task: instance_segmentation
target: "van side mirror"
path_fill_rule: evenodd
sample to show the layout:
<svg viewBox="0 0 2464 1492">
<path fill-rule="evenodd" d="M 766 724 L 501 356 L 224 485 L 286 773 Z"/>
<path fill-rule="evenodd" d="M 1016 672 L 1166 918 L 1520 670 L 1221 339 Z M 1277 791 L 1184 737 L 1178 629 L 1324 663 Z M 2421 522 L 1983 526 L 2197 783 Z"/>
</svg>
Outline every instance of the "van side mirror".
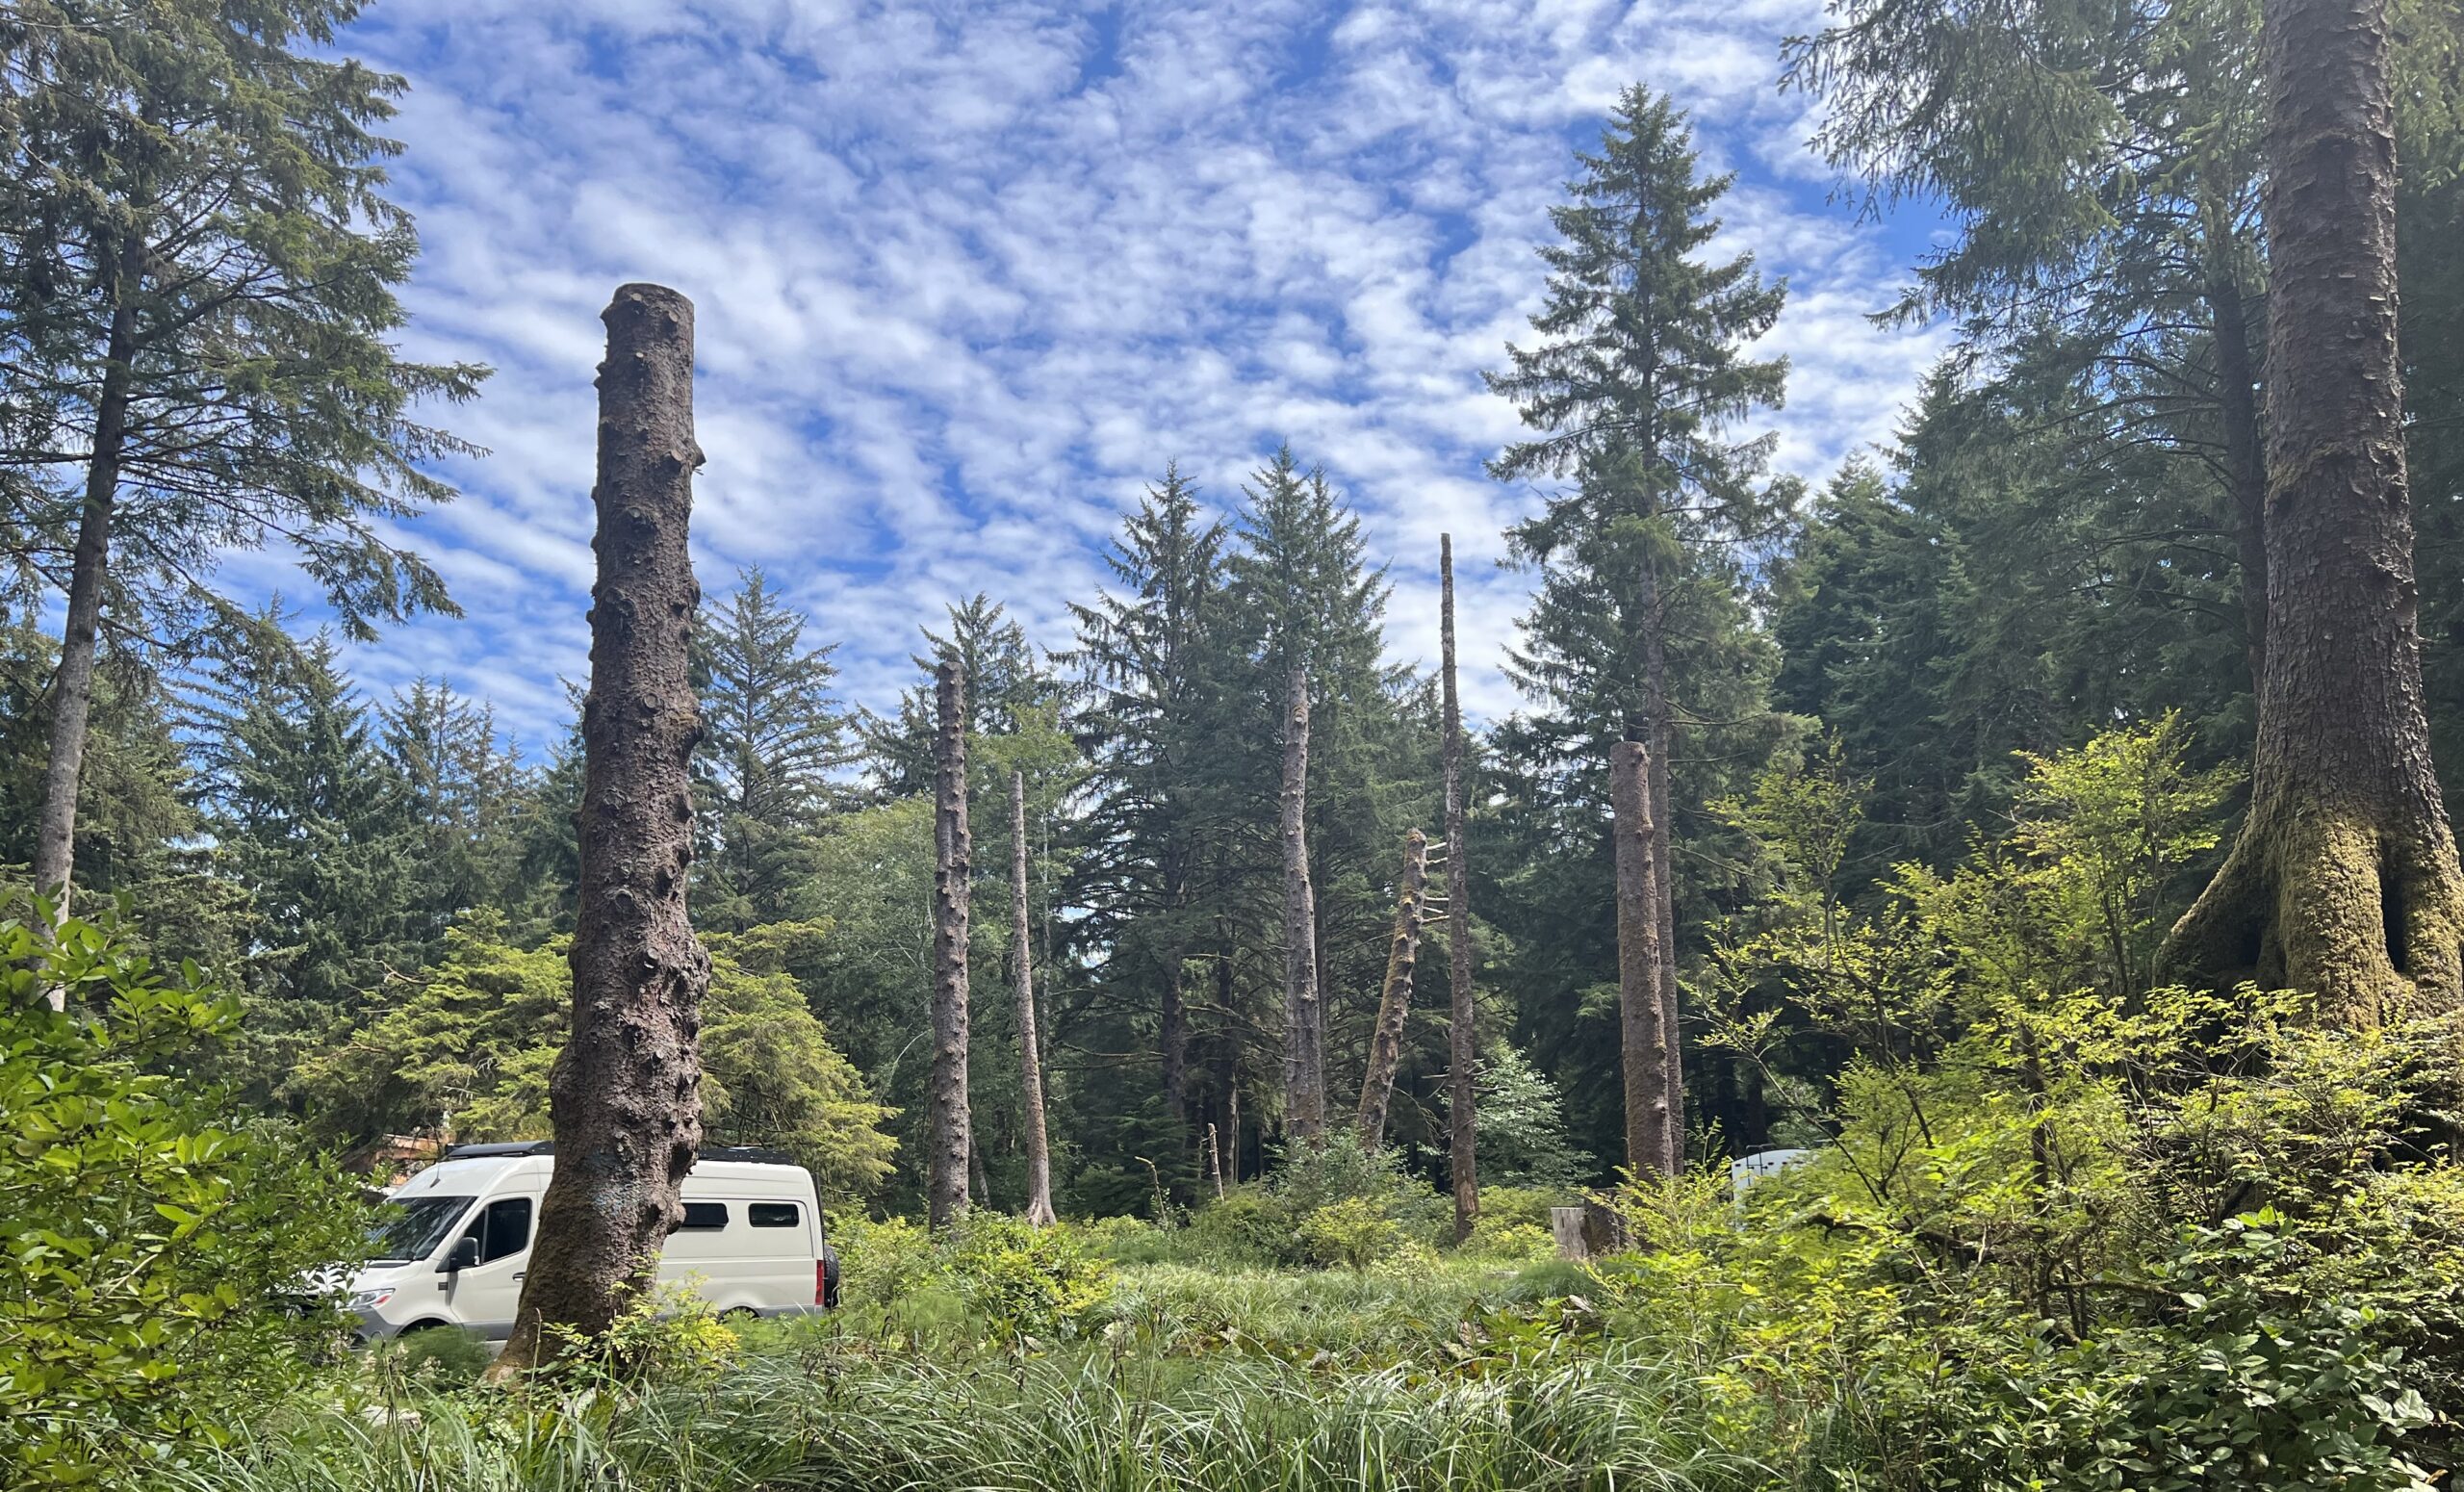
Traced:
<svg viewBox="0 0 2464 1492">
<path fill-rule="evenodd" d="M 438 1273 L 452 1273 L 466 1268 L 474 1267 L 479 1263 L 479 1247 L 476 1238 L 465 1236 L 456 1241 L 446 1257 L 438 1266 Z"/>
</svg>

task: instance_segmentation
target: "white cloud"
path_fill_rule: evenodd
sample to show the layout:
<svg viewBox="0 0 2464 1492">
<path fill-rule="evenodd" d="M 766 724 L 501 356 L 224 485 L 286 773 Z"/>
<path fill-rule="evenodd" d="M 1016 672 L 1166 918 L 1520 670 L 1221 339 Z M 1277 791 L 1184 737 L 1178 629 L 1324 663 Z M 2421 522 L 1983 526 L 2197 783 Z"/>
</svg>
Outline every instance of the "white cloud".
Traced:
<svg viewBox="0 0 2464 1492">
<path fill-rule="evenodd" d="M 1796 363 L 1788 409 L 1775 418 L 1786 465 L 1814 476 L 1886 429 L 1936 340 L 1870 326 L 1904 253 L 1882 230 L 1824 205 L 1820 168 L 1788 144 L 1811 126 L 1805 99 L 1775 90 L 1779 38 L 1819 18 L 1813 0 L 1424 0 L 1329 8 L 1306 3 L 822 3 L 818 0 L 385 0 L 345 44 L 411 77 L 397 193 L 417 213 L 428 248 L 410 295 L 413 351 L 496 363 L 480 404 L 444 422 L 495 452 L 455 472 L 466 499 L 415 527 L 471 613 L 397 630 L 357 660 L 372 688 L 425 672 L 487 693 L 532 746 L 562 730 L 561 676 L 585 670 L 596 314 L 623 279 L 663 278 L 698 303 L 703 476 L 695 539 L 706 585 L 758 563 L 836 640 L 848 691 L 878 708 L 908 680 L 916 627 L 979 588 L 1006 602 L 1043 644 L 1066 642 L 1066 605 L 1099 583 L 1101 544 L 1141 485 L 1172 457 L 1220 503 L 1278 439 L 1322 462 L 1361 509 L 1373 553 L 1394 562 L 1393 647 L 1399 657 L 1435 657 L 1435 534 L 1455 534 L 1470 706 L 1491 716 L 1515 705 L 1499 666 L 1527 581 L 1493 565 L 1529 494 L 1487 481 L 1480 464 L 1517 426 L 1478 381 L 1539 301 L 1547 209 L 1618 89 L 1636 79 L 1670 89 L 1700 119 L 1708 156 L 1744 167 L 1728 237 L 1791 281 L 1792 304 L 1769 341 Z"/>
</svg>

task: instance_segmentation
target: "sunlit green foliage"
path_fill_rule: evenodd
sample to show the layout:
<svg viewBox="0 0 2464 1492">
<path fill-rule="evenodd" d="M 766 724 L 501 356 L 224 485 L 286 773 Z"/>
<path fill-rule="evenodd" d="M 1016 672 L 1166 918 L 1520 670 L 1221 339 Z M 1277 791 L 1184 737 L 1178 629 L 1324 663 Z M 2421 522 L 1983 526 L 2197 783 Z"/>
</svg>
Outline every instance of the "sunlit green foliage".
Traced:
<svg viewBox="0 0 2464 1492">
<path fill-rule="evenodd" d="M 43 920 L 0 922 L 0 1479 L 13 1488 L 139 1485 L 167 1459 L 225 1439 L 255 1406 L 304 1378 L 308 1347 L 339 1336 L 343 1323 L 310 1273 L 356 1257 L 366 1218 L 351 1188 L 280 1126 L 230 1113 L 193 1069 L 237 1022 L 237 1005 L 193 965 L 165 969 L 136 951 L 113 923 L 70 920 L 50 932 Z M 54 986 L 66 990 L 68 1010 L 55 1013 L 43 997 Z"/>
</svg>

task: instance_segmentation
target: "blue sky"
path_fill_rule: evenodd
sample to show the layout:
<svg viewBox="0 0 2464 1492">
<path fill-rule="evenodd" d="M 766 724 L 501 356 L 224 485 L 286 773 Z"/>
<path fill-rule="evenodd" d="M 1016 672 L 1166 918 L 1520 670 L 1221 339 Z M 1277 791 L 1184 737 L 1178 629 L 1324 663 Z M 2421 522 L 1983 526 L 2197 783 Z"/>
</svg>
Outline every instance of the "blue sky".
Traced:
<svg viewBox="0 0 2464 1492">
<path fill-rule="evenodd" d="M 1107 535 L 1170 457 L 1220 506 L 1280 440 L 1326 470 L 1363 514 L 1372 553 L 1393 564 L 1390 649 L 1401 659 L 1434 659 L 1437 534 L 1456 536 L 1470 706 L 1492 717 L 1515 703 L 1497 666 L 1528 581 L 1498 568 L 1502 529 L 1537 501 L 1481 473 L 1515 423 L 1479 381 L 1540 301 L 1547 209 L 1620 87 L 1644 80 L 1693 110 L 1707 158 L 1740 173 L 1723 236 L 1792 289 L 1767 347 L 1794 361 L 1788 407 L 1774 417 L 1782 466 L 1817 479 L 1890 426 L 1944 334 L 1868 325 L 1936 226 L 1925 215 L 1861 222 L 1802 143 L 1815 122 L 1806 99 L 1776 89 L 1780 39 L 1819 23 L 1819 0 L 1429 0 L 1429 4 L 1129 3 L 866 4 L 833 0 L 377 0 L 343 45 L 410 78 L 395 188 L 424 232 L 407 350 L 495 365 L 481 400 L 444 421 L 492 452 L 452 472 L 463 499 L 402 531 L 441 568 L 468 615 L 397 628 L 352 661 L 372 691 L 425 674 L 490 700 L 528 749 L 545 743 L 566 716 L 560 679 L 585 673 L 596 316 L 619 282 L 653 278 L 686 292 L 700 311 L 698 563 L 708 590 L 758 563 L 839 647 L 846 694 L 879 707 L 908 682 L 916 626 L 979 588 L 1005 602 L 1041 645 L 1067 642 L 1065 603 L 1096 588 Z M 239 566 L 244 587 L 300 589 L 262 555 Z"/>
</svg>

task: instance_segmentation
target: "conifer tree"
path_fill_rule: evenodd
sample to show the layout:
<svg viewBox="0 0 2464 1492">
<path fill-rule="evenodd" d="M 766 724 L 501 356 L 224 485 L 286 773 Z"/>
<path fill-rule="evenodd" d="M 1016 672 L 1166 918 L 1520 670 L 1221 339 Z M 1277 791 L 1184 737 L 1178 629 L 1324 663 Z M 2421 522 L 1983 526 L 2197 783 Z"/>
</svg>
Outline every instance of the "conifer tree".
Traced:
<svg viewBox="0 0 2464 1492">
<path fill-rule="evenodd" d="M 381 744 L 378 723 L 344 673 L 333 638 L 321 632 L 233 673 L 223 686 L 226 702 L 211 716 L 205 790 L 219 862 L 250 896 L 254 932 L 285 1028 L 313 1031 L 358 1011 L 391 972 L 409 972 L 421 964 L 426 939 L 416 910 L 422 842 L 414 820 L 412 785 Z"/>
<path fill-rule="evenodd" d="M 1012 734 L 1019 731 L 1029 712 L 1057 706 L 1061 692 L 1058 682 L 1037 654 L 1022 626 L 1007 616 L 1005 606 L 980 592 L 964 603 L 944 607 L 950 623 L 944 631 L 921 628 L 927 651 L 910 659 L 929 676 L 942 658 L 956 658 L 968 680 L 966 731 L 977 736 Z M 918 684 L 904 692 L 893 717 L 866 714 L 860 724 L 873 778 L 884 796 L 897 797 L 932 790 L 936 780 L 934 745 L 938 730 L 933 690 Z"/>
<path fill-rule="evenodd" d="M 378 706 L 383 747 L 402 779 L 415 858 L 417 931 L 424 945 L 437 949 L 448 926 L 461 913 L 479 907 L 501 907 L 513 893 L 521 848 L 517 829 L 533 785 L 510 749 L 500 745 L 493 709 L 456 694 L 449 685 L 423 678 L 397 692 L 391 704 Z"/>
<path fill-rule="evenodd" d="M 1088 936 L 1110 949 L 1106 969 L 1137 984 L 1124 995 L 1141 1011 L 1152 1000 L 1160 1090 L 1168 1120 L 1183 1123 L 1190 1106 L 1188 968 L 1213 922 L 1201 906 L 1221 826 L 1208 811 L 1206 760 L 1223 739 L 1228 604 L 1221 573 L 1227 530 L 1199 508 L 1196 489 L 1174 465 L 1145 492 L 1105 557 L 1118 590 L 1073 608 L 1078 645 L 1065 660 L 1079 672 L 1080 728 L 1090 740 L 1097 791 L 1070 897 L 1086 913 Z"/>
<path fill-rule="evenodd" d="M 1667 100 L 1636 86 L 1622 95 L 1598 153 L 1581 155 L 1570 200 L 1551 211 L 1560 241 L 1540 249 L 1551 275 L 1532 347 L 1509 347 L 1510 369 L 1489 379 L 1538 435 L 1509 446 L 1491 467 L 1500 479 L 1571 476 L 1574 483 L 1510 534 L 1516 555 L 1540 573 L 1540 586 L 1514 666 L 1519 682 L 1557 713 L 1562 747 L 1588 759 L 1593 783 L 1616 740 L 1646 745 L 1648 813 L 1657 829 L 1654 868 L 1660 1001 L 1673 1010 L 1677 992 L 1672 772 L 1680 714 L 1672 692 L 1672 619 L 1688 610 L 1732 608 L 1737 582 L 1732 547 L 1769 538 L 1793 498 L 1791 486 L 1765 478 L 1771 437 L 1728 438 L 1734 424 L 1783 398 L 1785 361 L 1749 359 L 1742 348 L 1774 323 L 1784 293 L 1760 281 L 1750 255 L 1705 261 L 1721 223 L 1708 214 L 1733 177 L 1701 175 L 1688 122 Z"/>
<path fill-rule="evenodd" d="M 829 648 L 804 645 L 805 618 L 785 606 L 758 568 L 743 572 L 739 588 L 717 606 L 707 606 L 696 638 L 696 671 L 706 733 L 695 759 L 703 850 L 697 858 L 696 921 L 733 931 L 789 917 L 789 896 L 809 871 L 809 838 L 837 793 L 829 774 L 852 760 L 845 717 L 831 690 L 836 672 Z"/>
<path fill-rule="evenodd" d="M 277 542 L 295 552 L 350 633 L 366 634 L 376 620 L 449 605 L 436 574 L 388 537 L 388 523 L 451 496 L 427 464 L 469 448 L 409 417 L 420 399 L 469 397 L 484 370 L 406 362 L 391 344 L 403 317 L 395 296 L 417 252 L 409 219 L 379 194 L 394 143 L 372 132 L 390 115 L 403 81 L 328 53 L 358 0 L 282 0 L 239 8 L 204 0 L 103 8 L 37 0 L 0 14 L 0 125 L 13 167 L 0 177 L 0 337 L 10 347 L 11 380 L 0 399 L 0 444 L 30 483 L 37 564 L 66 599 L 33 877 L 53 890 L 67 887 L 99 630 L 107 605 L 133 633 L 142 611 L 226 609 L 204 579 L 220 553 Z"/>
</svg>

